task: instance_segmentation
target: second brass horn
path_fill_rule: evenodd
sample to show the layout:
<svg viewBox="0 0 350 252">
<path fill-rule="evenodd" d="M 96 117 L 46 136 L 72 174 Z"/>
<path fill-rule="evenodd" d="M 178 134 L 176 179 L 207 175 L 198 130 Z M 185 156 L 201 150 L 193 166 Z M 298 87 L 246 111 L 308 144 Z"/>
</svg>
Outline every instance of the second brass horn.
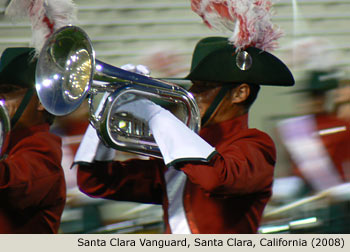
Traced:
<svg viewBox="0 0 350 252">
<path fill-rule="evenodd" d="M 77 109 L 88 95 L 89 96 L 90 116 L 90 122 L 95 127 L 100 138 L 106 145 L 116 149 L 150 156 L 161 157 L 160 152 L 146 124 L 140 121 L 131 114 L 121 111 L 116 112 L 118 106 L 133 99 L 146 98 L 151 100 L 168 109 L 191 129 L 197 133 L 200 128 L 200 115 L 198 107 L 192 95 L 184 89 L 174 84 L 118 68 L 95 59 L 95 53 L 90 40 L 86 33 L 81 28 L 74 26 L 67 26 L 58 30 L 48 38 L 39 55 L 36 71 L 36 88 L 40 101 L 49 112 L 55 115 L 66 115 Z"/>
</svg>

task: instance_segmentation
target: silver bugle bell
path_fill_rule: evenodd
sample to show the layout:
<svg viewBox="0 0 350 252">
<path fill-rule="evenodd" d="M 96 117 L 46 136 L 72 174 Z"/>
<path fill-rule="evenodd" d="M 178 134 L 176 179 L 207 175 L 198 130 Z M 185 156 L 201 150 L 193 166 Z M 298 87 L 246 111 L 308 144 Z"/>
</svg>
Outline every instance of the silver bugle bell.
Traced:
<svg viewBox="0 0 350 252">
<path fill-rule="evenodd" d="M 45 108 L 51 113 L 58 116 L 69 114 L 79 107 L 86 97 L 89 96 L 90 122 L 95 128 L 101 140 L 107 145 L 116 149 L 150 156 L 161 157 L 160 151 L 146 124 L 137 119 L 131 114 L 124 112 L 115 112 L 119 105 L 134 99 L 147 98 L 168 109 L 191 129 L 197 133 L 200 128 L 200 113 L 196 102 L 192 94 L 177 85 L 139 74 L 121 69 L 95 59 L 95 53 L 90 40 L 86 33 L 81 28 L 74 26 L 67 26 L 59 29 L 47 39 L 39 55 L 36 71 L 36 87 L 39 99 Z M 107 94 L 107 98 L 100 101 L 101 94 Z M 101 103 L 97 109 L 97 103 Z"/>
<path fill-rule="evenodd" d="M 5 139 L 10 130 L 10 120 L 5 104 L 3 100 L 0 100 L 0 157 L 1 159 L 2 149 L 4 145 Z"/>
</svg>

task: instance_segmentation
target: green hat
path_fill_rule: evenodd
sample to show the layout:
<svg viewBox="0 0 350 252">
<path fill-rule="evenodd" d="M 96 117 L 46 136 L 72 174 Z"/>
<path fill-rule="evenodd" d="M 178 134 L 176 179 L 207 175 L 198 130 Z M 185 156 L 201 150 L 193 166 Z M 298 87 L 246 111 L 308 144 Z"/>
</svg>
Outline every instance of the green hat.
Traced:
<svg viewBox="0 0 350 252">
<path fill-rule="evenodd" d="M 292 91 L 295 93 L 303 93 L 301 92 L 308 93 L 321 93 L 337 88 L 339 81 L 339 73 L 335 70 L 330 70 L 326 71 L 313 71 L 309 72 L 306 79 L 303 84 L 306 87 Z"/>
<path fill-rule="evenodd" d="M 237 53 L 235 47 L 229 43 L 227 38 L 221 37 L 209 37 L 201 40 L 197 44 L 193 54 L 191 69 L 190 74 L 184 79 L 203 81 L 229 82 L 234 83 L 243 83 L 263 85 L 284 86 L 290 86 L 294 85 L 294 79 L 291 73 L 285 64 L 277 58 L 271 54 L 254 47 L 250 47 L 243 51 Z"/>
<path fill-rule="evenodd" d="M 28 89 L 15 113 L 11 119 L 11 127 L 13 128 L 21 116 L 29 102 L 34 92 L 35 80 L 35 75 L 36 63 L 37 61 L 34 57 L 35 49 L 26 47 L 19 47 L 17 48 L 7 48 L 2 54 L 0 60 L 0 86 L 6 84 L 11 84 L 20 86 Z"/>
<path fill-rule="evenodd" d="M 19 47 L 15 48 L 7 48 L 2 54 L 0 60 L 0 85 L 7 84 L 13 84 L 28 88 L 34 87 L 35 83 L 35 75 L 36 63 L 37 61 L 34 57 L 35 49 L 26 47 Z"/>
<path fill-rule="evenodd" d="M 236 48 L 224 37 L 208 37 L 199 41 L 196 46 L 193 54 L 191 68 L 190 72 L 187 77 L 180 79 L 173 78 L 163 79 L 172 82 L 173 82 L 185 87 L 190 84 L 186 80 L 208 81 L 226 83 L 244 83 L 261 85 L 284 86 L 294 86 L 294 78 L 287 66 L 276 57 L 269 53 L 254 47 L 250 47 L 237 53 Z"/>
</svg>

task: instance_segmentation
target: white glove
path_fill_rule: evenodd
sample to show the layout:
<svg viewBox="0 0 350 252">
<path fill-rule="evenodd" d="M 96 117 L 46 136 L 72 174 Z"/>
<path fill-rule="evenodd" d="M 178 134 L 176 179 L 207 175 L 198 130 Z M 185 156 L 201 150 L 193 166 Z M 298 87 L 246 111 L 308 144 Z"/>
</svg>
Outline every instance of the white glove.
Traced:
<svg viewBox="0 0 350 252">
<path fill-rule="evenodd" d="M 136 66 L 132 64 L 126 64 L 120 67 L 121 68 L 124 70 L 140 74 L 147 76 L 150 76 L 150 71 L 146 66 L 142 65 L 136 65 Z"/>
<path fill-rule="evenodd" d="M 101 141 L 98 136 L 95 129 L 90 125 L 89 125 L 80 144 L 74 159 L 74 163 L 83 162 L 92 163 L 94 160 L 99 161 L 111 161 L 114 159 L 115 155 L 115 150 L 111 148 L 106 147 Z"/>
<path fill-rule="evenodd" d="M 130 113 L 138 119 L 144 121 L 142 122 L 148 123 L 151 118 L 158 113 L 164 109 L 160 106 L 147 99 L 138 99 L 130 102 L 125 103 L 117 108 L 116 112 L 126 112 Z"/>
<path fill-rule="evenodd" d="M 85 133 L 74 158 L 74 163 L 83 162 L 91 163 L 95 160 L 100 161 L 110 161 L 114 159 L 115 155 L 115 150 L 111 148 L 106 147 L 101 141 L 92 125 L 89 125 Z M 97 115 L 101 110 L 103 105 L 109 94 L 105 93 L 101 100 L 95 113 Z"/>
<path fill-rule="evenodd" d="M 127 103 L 119 107 L 116 111 L 122 111 L 131 113 L 137 118 L 142 120 L 148 124 L 156 142 L 158 145 L 166 165 L 170 165 L 177 161 L 193 160 L 206 161 L 215 153 L 215 149 L 211 146 L 197 134 L 191 130 L 182 122 L 171 113 L 160 106 L 148 100 L 142 99 L 138 99 Z"/>
</svg>

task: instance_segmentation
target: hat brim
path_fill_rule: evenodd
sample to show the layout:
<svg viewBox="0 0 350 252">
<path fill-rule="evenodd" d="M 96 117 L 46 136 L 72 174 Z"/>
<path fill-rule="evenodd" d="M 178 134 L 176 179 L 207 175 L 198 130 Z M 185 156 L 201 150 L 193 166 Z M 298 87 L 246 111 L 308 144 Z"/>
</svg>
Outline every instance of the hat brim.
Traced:
<svg viewBox="0 0 350 252">
<path fill-rule="evenodd" d="M 233 45 L 228 42 L 227 38 L 221 37 L 208 37 L 198 42 L 193 54 L 190 73 L 185 78 L 163 78 L 163 80 L 177 84 L 187 89 L 192 86 L 192 81 L 206 81 L 220 83 L 244 83 L 261 85 L 280 86 L 293 86 L 295 82 L 292 74 L 288 68 L 283 62 L 273 55 L 267 52 L 251 46 L 243 51 L 248 55 L 250 61 L 247 67 L 243 69 L 239 64 L 239 53 Z"/>
</svg>

